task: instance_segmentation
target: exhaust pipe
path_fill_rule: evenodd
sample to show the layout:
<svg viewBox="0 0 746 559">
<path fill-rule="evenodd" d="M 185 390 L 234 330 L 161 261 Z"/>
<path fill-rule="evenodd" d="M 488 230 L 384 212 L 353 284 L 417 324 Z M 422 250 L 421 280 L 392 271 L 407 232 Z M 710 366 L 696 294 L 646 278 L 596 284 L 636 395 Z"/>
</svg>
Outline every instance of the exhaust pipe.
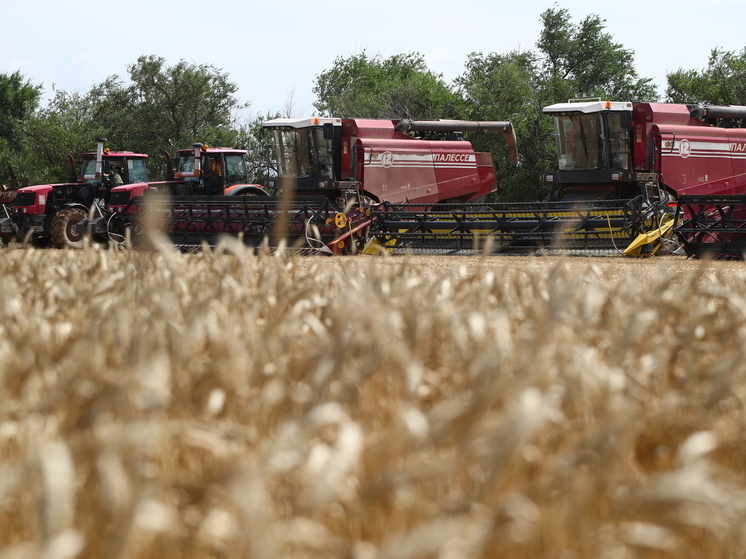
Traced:
<svg viewBox="0 0 746 559">
<path fill-rule="evenodd" d="M 419 121 L 408 119 L 399 122 L 396 126 L 396 131 L 405 134 L 416 131 L 443 132 L 494 131 L 498 131 L 503 132 L 508 150 L 509 161 L 513 164 L 518 163 L 517 141 L 515 131 L 511 123 L 506 121 L 475 121 L 445 120 Z"/>
</svg>

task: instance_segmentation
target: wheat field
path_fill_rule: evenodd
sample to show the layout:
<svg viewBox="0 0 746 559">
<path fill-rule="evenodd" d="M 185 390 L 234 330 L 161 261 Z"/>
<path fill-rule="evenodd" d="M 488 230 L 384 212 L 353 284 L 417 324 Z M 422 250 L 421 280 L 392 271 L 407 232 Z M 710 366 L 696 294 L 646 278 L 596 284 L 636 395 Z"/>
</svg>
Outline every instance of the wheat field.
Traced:
<svg viewBox="0 0 746 559">
<path fill-rule="evenodd" d="M 485 257 L 481 258 L 353 257 L 325 258 L 254 254 L 226 245 L 194 254 L 89 249 L 81 252 L 8 248 L 0 256 L 0 559 L 33 558 L 320 558 L 371 559 L 744 557 L 746 516 L 746 263 L 698 262 L 668 258 L 644 260 Z"/>
</svg>

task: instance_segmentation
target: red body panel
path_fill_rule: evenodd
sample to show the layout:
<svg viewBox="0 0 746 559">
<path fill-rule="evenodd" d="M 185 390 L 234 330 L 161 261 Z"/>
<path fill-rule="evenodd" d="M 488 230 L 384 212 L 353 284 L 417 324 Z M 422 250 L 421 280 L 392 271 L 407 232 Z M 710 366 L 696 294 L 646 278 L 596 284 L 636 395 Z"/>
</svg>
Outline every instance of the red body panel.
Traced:
<svg viewBox="0 0 746 559">
<path fill-rule="evenodd" d="M 357 180 L 361 182 L 365 191 L 381 202 L 386 201 L 393 203 L 435 203 L 446 200 L 470 201 L 483 197 L 496 190 L 491 154 L 475 152 L 469 141 L 422 140 L 413 138 L 395 131 L 394 121 L 353 119 L 344 119 L 342 129 L 342 177 L 348 179 L 351 175 L 351 162 L 352 146 L 356 147 L 358 166 Z"/>
<path fill-rule="evenodd" d="M 746 193 L 746 130 L 695 126 L 656 126 L 652 130 L 659 155 L 657 169 L 661 174 L 661 181 L 678 194 L 699 194 L 714 195 Z"/>
<path fill-rule="evenodd" d="M 132 197 L 144 195 L 147 190 L 153 186 L 148 183 L 135 183 L 118 186 L 111 189 L 111 200 L 108 207 L 111 211 L 117 213 L 123 213 Z M 113 201 L 117 199 L 116 193 L 128 192 L 129 194 L 121 198 L 127 200 L 127 202 L 123 204 L 118 204 Z M 128 214 L 134 214 L 136 209 L 132 204 L 127 211 Z M 161 184 L 169 184 L 165 182 Z"/>
<path fill-rule="evenodd" d="M 51 185 L 38 185 L 26 187 L 19 189 L 18 193 L 34 193 L 34 201 L 32 205 L 23 206 L 15 205 L 11 207 L 13 213 L 21 215 L 41 215 L 45 213 L 46 205 L 50 194 L 55 187 L 74 186 L 75 183 L 70 184 L 62 183 Z"/>
<path fill-rule="evenodd" d="M 684 194 L 746 194 L 746 129 L 738 128 L 715 127 L 691 117 L 689 107 L 680 104 L 638 103 L 634 108 L 633 149 L 634 170 L 639 171 L 654 171 L 660 174 L 661 182 L 677 195 Z"/>
</svg>

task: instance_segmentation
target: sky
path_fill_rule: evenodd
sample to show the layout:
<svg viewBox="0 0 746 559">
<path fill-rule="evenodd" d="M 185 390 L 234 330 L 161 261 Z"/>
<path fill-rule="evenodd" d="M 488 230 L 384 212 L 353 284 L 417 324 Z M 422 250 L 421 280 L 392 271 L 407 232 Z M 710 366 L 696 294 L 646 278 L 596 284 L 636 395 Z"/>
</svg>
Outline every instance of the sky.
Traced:
<svg viewBox="0 0 746 559">
<path fill-rule="evenodd" d="M 746 3 L 742 0 L 663 0 L 600 2 L 596 1 L 472 0 L 378 0 L 365 2 L 274 0 L 177 1 L 142 0 L 114 3 L 79 0 L 71 4 L 57 0 L 0 0 L 4 25 L 0 37 L 0 73 L 20 72 L 24 77 L 44 87 L 44 100 L 51 97 L 54 89 L 85 92 L 112 74 L 128 79 L 127 67 L 143 55 L 158 55 L 170 66 L 182 60 L 197 64 L 209 64 L 225 72 L 238 87 L 238 100 L 251 103 L 247 116 L 279 111 L 296 116 L 314 115 L 314 77 L 333 67 L 335 59 L 361 53 L 384 58 L 413 51 L 421 54 L 430 70 L 441 74 L 448 83 L 463 73 L 468 54 L 533 50 L 541 29 L 540 13 L 554 6 L 568 9 L 574 24 L 593 13 L 606 20 L 606 31 L 625 48 L 634 51 L 638 75 L 651 78 L 663 94 L 667 73 L 681 69 L 704 69 L 712 48 L 741 52 L 746 46 L 743 24 L 746 19 Z"/>
</svg>

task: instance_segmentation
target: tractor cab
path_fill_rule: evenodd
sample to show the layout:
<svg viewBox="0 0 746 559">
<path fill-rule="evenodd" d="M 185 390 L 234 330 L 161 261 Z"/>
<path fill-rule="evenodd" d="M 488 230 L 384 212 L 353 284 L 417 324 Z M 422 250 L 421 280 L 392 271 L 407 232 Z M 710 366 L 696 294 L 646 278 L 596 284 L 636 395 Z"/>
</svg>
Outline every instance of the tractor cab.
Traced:
<svg viewBox="0 0 746 559">
<path fill-rule="evenodd" d="M 80 173 L 77 178 L 78 186 L 67 191 L 72 201 L 90 205 L 95 197 L 108 202 L 111 190 L 117 186 L 144 183 L 148 181 L 146 164 L 148 155 L 144 154 L 104 150 L 99 163 L 96 153 L 87 153 L 81 154 L 81 164 Z"/>
<path fill-rule="evenodd" d="M 230 148 L 212 148 L 200 143 L 194 143 L 191 149 L 184 149 L 177 152 L 174 177 L 183 183 L 178 194 L 186 195 L 190 194 L 211 195 L 234 194 L 237 189 L 242 190 L 249 183 L 246 159 L 246 150 Z"/>
<path fill-rule="evenodd" d="M 147 156 L 143 154 L 137 154 L 130 152 L 107 152 L 103 154 L 102 169 L 102 175 L 100 179 L 95 179 L 96 167 L 95 154 L 83 154 L 79 181 L 89 184 L 100 182 L 113 186 L 124 184 L 142 183 L 148 181 L 146 165 Z"/>
<path fill-rule="evenodd" d="M 556 104 L 543 108 L 544 113 L 553 115 L 557 152 L 557 170 L 541 177 L 543 181 L 553 183 L 555 190 L 555 196 L 566 199 L 579 198 L 604 198 L 625 196 L 624 185 L 633 179 L 631 149 L 632 103 L 594 100 Z"/>
</svg>

